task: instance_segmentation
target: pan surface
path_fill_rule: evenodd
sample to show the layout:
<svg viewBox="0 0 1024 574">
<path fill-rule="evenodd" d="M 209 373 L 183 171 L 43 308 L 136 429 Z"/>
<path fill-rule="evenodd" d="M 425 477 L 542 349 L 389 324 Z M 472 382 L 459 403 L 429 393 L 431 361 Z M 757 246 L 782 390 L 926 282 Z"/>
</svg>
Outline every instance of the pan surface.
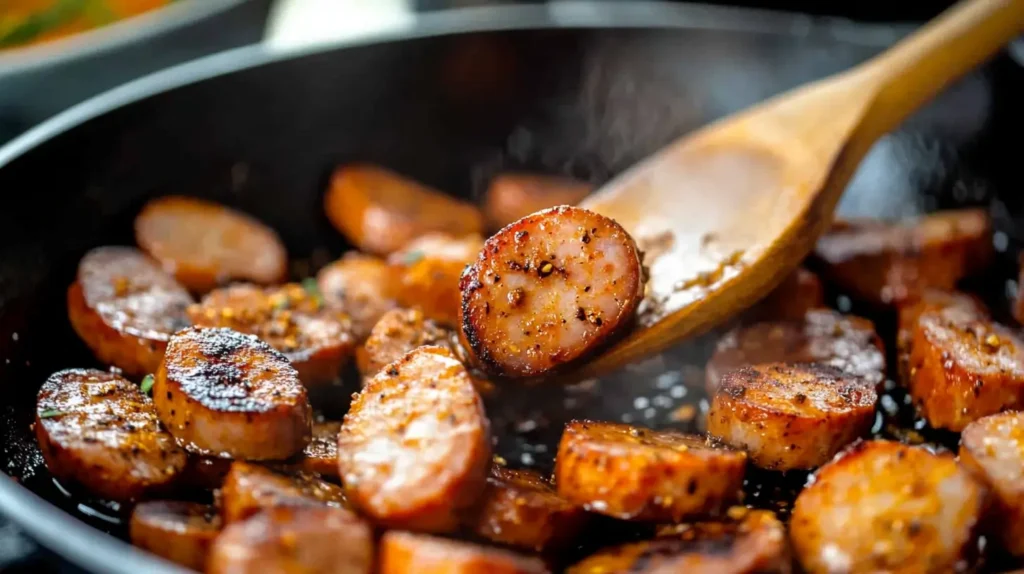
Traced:
<svg viewBox="0 0 1024 574">
<path fill-rule="evenodd" d="M 349 247 L 322 215 L 321 198 L 330 169 L 338 163 L 357 160 L 379 163 L 461 197 L 478 197 L 492 175 L 507 168 L 570 174 L 599 184 L 676 136 L 787 88 L 861 62 L 899 37 L 904 29 L 815 20 L 795 15 L 629 2 L 464 10 L 430 16 L 406 35 L 291 54 L 275 54 L 257 46 L 224 53 L 147 77 L 85 102 L 23 135 L 0 151 L 0 388 L 0 471 L 0 510 L 58 553 L 88 569 L 106 572 L 170 572 L 174 568 L 123 543 L 122 508 L 65 496 L 43 468 L 29 428 L 37 388 L 55 370 L 96 364 L 68 326 L 63 296 L 83 252 L 100 244 L 132 244 L 131 219 L 147 199 L 171 192 L 206 197 L 252 213 L 280 231 L 295 261 L 293 275 L 302 278 Z M 988 205 L 997 224 L 998 264 L 975 288 L 1002 310 L 1024 228 L 1012 149 L 1022 116 L 1013 104 L 1024 100 L 1019 68 L 1002 57 L 955 86 L 876 147 L 844 197 L 841 213 L 891 217 L 962 205 Z M 679 416 L 685 406 L 699 413 L 703 401 L 703 365 L 714 336 L 707 336 L 602 380 L 575 387 L 532 390 L 528 399 L 510 390 L 491 414 L 502 455 L 513 465 L 550 469 L 555 442 L 566 418 L 584 417 L 698 429 L 700 417 Z M 787 489 L 801 478 L 752 480 L 748 501 L 775 498 L 767 489 Z M 327 399 L 319 405 L 331 416 L 339 416 L 344 406 Z M 872 313 L 883 334 L 893 318 Z M 355 380 L 350 377 L 334 396 L 347 397 Z M 844 308 L 851 302 L 837 292 L 831 294 Z"/>
</svg>

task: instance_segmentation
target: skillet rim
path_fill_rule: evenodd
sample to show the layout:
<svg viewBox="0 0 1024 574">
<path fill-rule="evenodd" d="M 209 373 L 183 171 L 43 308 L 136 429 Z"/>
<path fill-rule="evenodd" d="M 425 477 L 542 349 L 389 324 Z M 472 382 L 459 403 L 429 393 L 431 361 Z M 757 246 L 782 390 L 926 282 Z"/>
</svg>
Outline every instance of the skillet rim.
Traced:
<svg viewBox="0 0 1024 574">
<path fill-rule="evenodd" d="M 838 43 L 885 47 L 914 28 L 907 24 L 856 23 L 843 19 L 769 10 L 646 1 L 634 2 L 622 0 L 608 3 L 565 1 L 546 4 L 453 9 L 417 15 L 415 24 L 351 38 L 294 48 L 280 48 L 264 43 L 233 49 L 181 64 L 139 78 L 85 100 L 34 127 L 0 147 L 0 170 L 48 141 L 91 120 L 112 111 L 165 92 L 219 76 L 277 62 L 353 47 L 469 33 L 554 29 L 654 29 L 731 31 L 799 37 L 821 34 Z M 180 567 L 95 528 L 65 512 L 23 486 L 4 472 L 0 472 L 0 513 L 31 536 L 33 540 L 68 561 L 90 571 L 131 574 L 142 571 L 157 574 L 186 572 Z"/>
</svg>

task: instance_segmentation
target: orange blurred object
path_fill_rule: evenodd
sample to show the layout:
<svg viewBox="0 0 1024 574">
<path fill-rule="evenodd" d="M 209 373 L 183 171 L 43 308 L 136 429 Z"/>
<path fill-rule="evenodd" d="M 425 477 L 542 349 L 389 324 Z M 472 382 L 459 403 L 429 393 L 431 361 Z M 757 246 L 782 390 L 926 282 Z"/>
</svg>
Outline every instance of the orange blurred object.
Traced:
<svg viewBox="0 0 1024 574">
<path fill-rule="evenodd" d="M 0 50 L 17 48 L 46 42 L 96 28 L 168 5 L 173 0 L 4 0 L 0 16 Z"/>
</svg>

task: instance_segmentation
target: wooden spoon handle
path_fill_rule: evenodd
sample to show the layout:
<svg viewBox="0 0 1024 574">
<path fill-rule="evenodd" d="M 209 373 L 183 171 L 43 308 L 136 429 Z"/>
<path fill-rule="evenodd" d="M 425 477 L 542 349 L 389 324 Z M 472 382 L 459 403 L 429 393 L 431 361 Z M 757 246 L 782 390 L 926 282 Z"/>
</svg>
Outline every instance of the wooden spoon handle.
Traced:
<svg viewBox="0 0 1024 574">
<path fill-rule="evenodd" d="M 1024 31 L 1024 0 L 963 0 L 880 56 L 864 64 L 862 70 L 876 86 L 876 97 L 860 127 L 865 128 L 874 136 L 878 137 L 894 129 L 908 116 L 934 97 L 946 86 L 989 58 L 1011 40 Z"/>
</svg>

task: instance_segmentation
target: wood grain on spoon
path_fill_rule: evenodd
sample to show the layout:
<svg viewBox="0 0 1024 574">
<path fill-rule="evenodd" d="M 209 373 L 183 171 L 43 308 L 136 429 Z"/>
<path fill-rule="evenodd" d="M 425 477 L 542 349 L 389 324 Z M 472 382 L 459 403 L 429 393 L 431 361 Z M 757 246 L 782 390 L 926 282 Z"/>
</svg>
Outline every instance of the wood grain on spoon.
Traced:
<svg viewBox="0 0 1024 574">
<path fill-rule="evenodd" d="M 991 56 L 1024 29 L 1024 0 L 967 0 L 958 4 L 886 52 L 847 72 L 798 88 L 689 134 L 622 174 L 579 205 L 616 219 L 646 248 L 651 272 L 640 327 L 576 374 L 581 377 L 597 375 L 662 350 L 688 336 L 705 331 L 758 301 L 800 263 L 832 220 L 832 212 L 856 168 L 875 141 L 940 92 L 945 87 Z"/>
</svg>

